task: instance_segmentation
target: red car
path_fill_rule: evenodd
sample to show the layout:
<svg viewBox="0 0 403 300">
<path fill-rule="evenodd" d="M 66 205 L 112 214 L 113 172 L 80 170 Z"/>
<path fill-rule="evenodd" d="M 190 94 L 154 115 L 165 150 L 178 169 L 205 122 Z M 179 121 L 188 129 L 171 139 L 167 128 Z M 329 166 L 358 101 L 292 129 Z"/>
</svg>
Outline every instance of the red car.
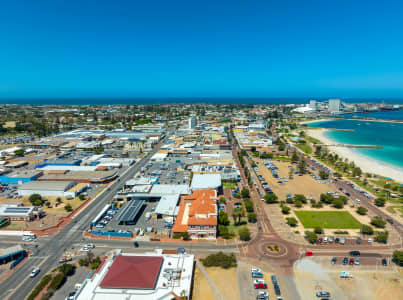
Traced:
<svg viewBox="0 0 403 300">
<path fill-rule="evenodd" d="M 349 261 L 349 265 L 354 265 L 354 258 L 350 258 Z"/>
<path fill-rule="evenodd" d="M 305 256 L 312 256 L 313 254 L 314 253 L 310 251 L 306 251 L 308 252 L 305 252 Z"/>
<path fill-rule="evenodd" d="M 258 283 L 255 283 L 254 286 L 255 289 L 267 289 L 267 284 L 265 283 L 261 283 L 262 282 Z"/>
</svg>

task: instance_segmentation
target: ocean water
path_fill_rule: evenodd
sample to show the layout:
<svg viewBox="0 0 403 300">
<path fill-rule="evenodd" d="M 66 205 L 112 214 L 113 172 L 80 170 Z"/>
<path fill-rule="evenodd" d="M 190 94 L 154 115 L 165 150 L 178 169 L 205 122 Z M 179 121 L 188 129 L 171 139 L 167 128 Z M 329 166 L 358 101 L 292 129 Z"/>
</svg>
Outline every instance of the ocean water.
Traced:
<svg viewBox="0 0 403 300">
<path fill-rule="evenodd" d="M 361 118 L 375 118 L 380 119 L 399 120 L 403 120 L 403 110 L 399 110 L 397 111 L 387 111 L 383 112 L 381 111 L 377 112 L 365 113 L 358 113 L 344 114 L 345 117 L 353 117 L 355 116 Z"/>
<path fill-rule="evenodd" d="M 403 123 L 370 122 L 362 121 L 338 120 L 334 121 L 328 121 L 311 123 L 309 126 L 324 128 L 349 129 L 353 129 L 355 132 L 333 131 L 329 131 L 325 133 L 327 137 L 339 143 L 362 145 L 373 145 L 382 146 L 384 149 L 374 149 L 356 148 L 354 150 L 366 156 L 388 164 L 403 168 Z"/>
</svg>

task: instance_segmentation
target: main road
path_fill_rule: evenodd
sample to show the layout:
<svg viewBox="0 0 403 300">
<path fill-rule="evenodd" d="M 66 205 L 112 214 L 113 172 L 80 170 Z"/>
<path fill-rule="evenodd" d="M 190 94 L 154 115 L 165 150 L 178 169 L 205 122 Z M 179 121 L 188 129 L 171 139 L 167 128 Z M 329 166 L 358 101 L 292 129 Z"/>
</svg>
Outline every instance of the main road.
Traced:
<svg viewBox="0 0 403 300">
<path fill-rule="evenodd" d="M 64 251 L 71 247 L 72 244 L 83 242 L 83 233 L 89 225 L 92 220 L 104 206 L 107 203 L 113 198 L 116 193 L 124 184 L 128 180 L 134 176 L 161 147 L 161 144 L 155 148 L 138 162 L 126 170 L 121 176 L 119 181 L 116 181 L 100 194 L 67 225 L 57 233 L 48 238 L 44 238 L 39 240 L 33 254 L 8 277 L 0 285 L 0 299 L 8 299 L 23 300 L 29 294 L 40 280 L 43 275 L 57 266 L 59 257 L 63 255 Z M 28 277 L 34 267 L 39 267 L 41 270 L 40 275 L 33 278 Z"/>
</svg>

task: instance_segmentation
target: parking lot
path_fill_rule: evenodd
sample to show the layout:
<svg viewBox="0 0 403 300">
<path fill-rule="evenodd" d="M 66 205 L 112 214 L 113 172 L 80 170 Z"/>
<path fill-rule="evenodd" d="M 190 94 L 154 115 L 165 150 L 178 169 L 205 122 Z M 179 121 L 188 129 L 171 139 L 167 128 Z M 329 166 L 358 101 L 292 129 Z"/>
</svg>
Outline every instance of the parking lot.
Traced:
<svg viewBox="0 0 403 300">
<path fill-rule="evenodd" d="M 185 170 L 184 170 L 189 159 L 177 157 L 171 157 L 173 158 L 168 158 L 164 161 L 159 162 L 151 162 L 146 165 L 144 172 L 144 176 L 147 177 L 157 178 L 158 183 L 163 184 L 190 184 L 190 172 Z"/>
</svg>

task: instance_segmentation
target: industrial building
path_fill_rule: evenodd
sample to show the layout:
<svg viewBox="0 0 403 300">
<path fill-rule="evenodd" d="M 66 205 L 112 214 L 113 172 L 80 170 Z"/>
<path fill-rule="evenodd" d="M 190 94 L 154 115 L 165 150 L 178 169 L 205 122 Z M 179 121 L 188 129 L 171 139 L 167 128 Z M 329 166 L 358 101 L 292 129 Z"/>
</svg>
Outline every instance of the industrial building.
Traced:
<svg viewBox="0 0 403 300">
<path fill-rule="evenodd" d="M 74 181 L 84 183 L 106 183 L 116 179 L 118 175 L 117 171 L 112 170 L 110 171 L 78 171 L 58 170 L 53 171 L 47 171 L 45 175 L 41 176 L 37 181 Z"/>
<path fill-rule="evenodd" d="M 158 249 L 153 252 L 149 252 L 141 254 L 123 254 L 119 251 L 107 259 L 100 270 L 90 278 L 85 280 L 75 296 L 77 300 L 86 300 L 90 299 L 95 300 L 153 300 L 157 299 L 162 300 L 167 300 L 178 299 L 182 297 L 189 299 L 191 291 L 191 286 L 193 273 L 194 255 L 183 253 L 166 254 L 163 250 Z"/>
<path fill-rule="evenodd" d="M 81 184 L 82 185 L 76 186 L 79 188 L 74 188 L 78 183 L 74 181 L 32 181 L 23 184 L 18 187 L 18 194 L 21 196 L 29 196 L 33 194 L 39 194 L 42 196 L 47 196 L 70 197 L 75 197 L 87 187 Z"/>
<path fill-rule="evenodd" d="M 219 174 L 194 174 L 192 179 L 191 188 L 193 191 L 198 190 L 209 189 L 213 189 L 217 191 L 218 192 L 220 192 L 221 188 L 221 175 Z"/>
<path fill-rule="evenodd" d="M 35 220 L 36 216 L 41 215 L 41 210 L 36 210 L 35 212 L 35 207 L 31 206 L 20 206 L 16 205 L 4 204 L 5 205 L 0 205 L 0 217 L 8 219 L 10 221 L 30 221 Z"/>
<path fill-rule="evenodd" d="M 20 184 L 28 182 L 36 179 L 43 174 L 43 172 L 35 170 L 17 170 L 19 171 L 14 171 L 0 176 L 0 183 L 3 184 Z"/>
</svg>

